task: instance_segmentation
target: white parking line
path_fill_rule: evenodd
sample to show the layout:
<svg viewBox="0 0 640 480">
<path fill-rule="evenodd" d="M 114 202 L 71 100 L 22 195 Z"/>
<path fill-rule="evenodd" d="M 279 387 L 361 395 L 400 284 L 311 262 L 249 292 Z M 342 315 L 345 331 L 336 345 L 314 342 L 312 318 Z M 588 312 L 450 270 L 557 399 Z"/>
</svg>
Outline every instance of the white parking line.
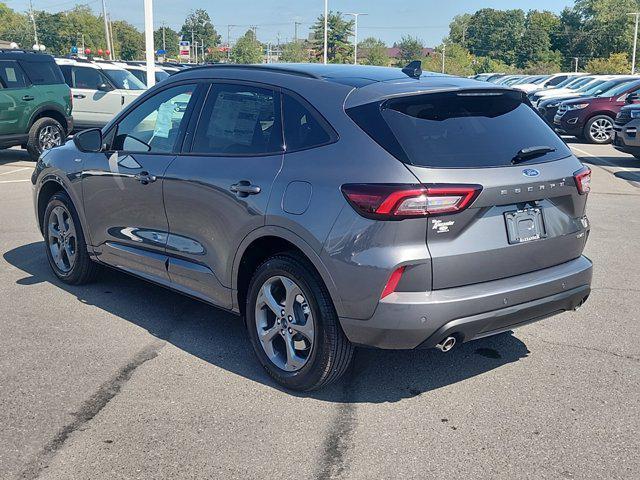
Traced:
<svg viewBox="0 0 640 480">
<path fill-rule="evenodd" d="M 0 184 L 17 183 L 27 182 L 31 182 L 31 180 L 29 179 L 19 179 L 21 180 L 16 180 L 0 181 Z"/>
<path fill-rule="evenodd" d="M 592 154 L 588 152 L 571 145 L 570 147 L 578 152 L 589 157 L 595 158 L 601 161 L 607 165 L 614 168 L 624 171 L 631 172 L 635 172 L 635 170 L 633 170 L 623 167 L 617 165 L 609 161 L 604 158 Z"/>
<path fill-rule="evenodd" d="M 25 168 L 21 168 L 14 170 L 6 172 L 0 173 L 0 176 L 4 175 L 8 175 L 14 173 L 20 172 L 21 171 L 30 170 L 33 168 L 29 167 L 23 167 Z"/>
</svg>

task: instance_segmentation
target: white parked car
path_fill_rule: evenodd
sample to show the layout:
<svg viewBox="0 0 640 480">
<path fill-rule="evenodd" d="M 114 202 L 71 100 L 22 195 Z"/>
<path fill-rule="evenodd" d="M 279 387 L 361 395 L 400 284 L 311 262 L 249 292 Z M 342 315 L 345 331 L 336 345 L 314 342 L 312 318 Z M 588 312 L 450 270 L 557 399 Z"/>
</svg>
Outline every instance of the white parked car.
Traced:
<svg viewBox="0 0 640 480">
<path fill-rule="evenodd" d="M 537 90 L 550 88 L 558 85 L 566 80 L 571 77 L 575 77 L 586 74 L 580 73 L 571 72 L 569 73 L 559 73 L 551 75 L 539 83 L 527 83 L 514 85 L 513 87 L 524 91 L 527 93 L 529 93 Z"/>
<path fill-rule="evenodd" d="M 115 65 L 120 66 L 130 72 L 144 84 L 147 85 L 147 73 L 145 65 L 139 65 L 116 62 L 114 62 Z M 164 80 L 170 76 L 170 74 L 162 68 L 155 66 L 155 78 L 156 84 Z"/>
<path fill-rule="evenodd" d="M 94 62 L 83 59 L 76 59 L 60 58 L 55 61 L 60 66 L 66 82 L 71 89 L 73 101 L 73 112 L 74 126 L 75 130 L 104 126 L 119 112 L 139 96 L 146 89 L 146 85 L 124 68 L 109 62 Z"/>
</svg>

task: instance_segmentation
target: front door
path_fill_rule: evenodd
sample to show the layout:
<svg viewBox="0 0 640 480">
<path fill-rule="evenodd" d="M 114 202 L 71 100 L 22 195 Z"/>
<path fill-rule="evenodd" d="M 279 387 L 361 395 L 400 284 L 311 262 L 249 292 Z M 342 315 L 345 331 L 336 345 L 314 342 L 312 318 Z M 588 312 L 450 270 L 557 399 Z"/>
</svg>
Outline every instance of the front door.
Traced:
<svg viewBox="0 0 640 480">
<path fill-rule="evenodd" d="M 83 176 L 84 205 L 91 241 L 102 261 L 143 276 L 167 281 L 165 245 L 167 241 L 168 225 L 163 202 L 163 178 L 168 167 L 175 158 L 186 127 L 186 118 L 192 106 L 196 85 L 186 84 L 164 89 L 148 99 L 130 112 L 105 135 L 108 152 L 95 155 L 84 161 Z"/>
<path fill-rule="evenodd" d="M 102 84 L 113 88 L 112 84 L 99 69 L 88 66 L 73 66 L 72 73 L 73 116 L 75 125 L 80 128 L 93 127 L 100 127 L 105 125 L 122 109 L 124 102 L 124 97 L 121 91 L 115 89 L 108 91 L 98 89 Z"/>
<path fill-rule="evenodd" d="M 273 182 L 282 165 L 283 147 L 279 93 L 275 90 L 244 84 L 221 83 L 210 86 L 189 152 L 181 155 L 168 167 L 164 183 L 164 197 L 169 226 L 167 249 L 169 257 L 169 274 L 172 281 L 195 295 L 227 308 L 232 306 L 231 283 L 232 263 L 240 243 L 249 232 L 265 224 L 265 215 Z"/>
</svg>

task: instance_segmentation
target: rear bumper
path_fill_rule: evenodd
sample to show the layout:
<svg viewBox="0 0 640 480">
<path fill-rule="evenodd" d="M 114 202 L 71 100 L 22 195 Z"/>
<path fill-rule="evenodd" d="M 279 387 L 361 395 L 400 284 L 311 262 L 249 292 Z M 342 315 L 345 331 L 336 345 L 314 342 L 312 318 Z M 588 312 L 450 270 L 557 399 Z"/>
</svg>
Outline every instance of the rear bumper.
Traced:
<svg viewBox="0 0 640 480">
<path fill-rule="evenodd" d="M 428 292 L 395 292 L 380 302 L 373 316 L 368 320 L 341 318 L 341 324 L 347 337 L 355 344 L 386 349 L 430 348 L 438 344 L 445 336 L 456 335 L 459 341 L 467 341 L 495 334 L 569 310 L 573 310 L 584 302 L 589 295 L 592 275 L 592 263 L 585 256 L 569 262 L 542 270 L 504 279 L 472 285 Z"/>
<path fill-rule="evenodd" d="M 614 125 L 614 137 L 611 145 L 617 150 L 634 155 L 640 155 L 640 137 L 638 134 L 638 127 L 640 127 L 640 123 L 636 120 L 622 126 L 618 125 Z"/>
</svg>

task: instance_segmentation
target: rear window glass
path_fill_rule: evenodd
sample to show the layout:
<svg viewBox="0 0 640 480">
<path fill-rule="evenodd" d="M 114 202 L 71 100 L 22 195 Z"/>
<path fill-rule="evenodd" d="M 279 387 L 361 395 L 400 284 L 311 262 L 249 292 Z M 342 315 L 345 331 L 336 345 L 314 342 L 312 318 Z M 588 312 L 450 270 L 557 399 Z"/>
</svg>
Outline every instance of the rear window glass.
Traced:
<svg viewBox="0 0 640 480">
<path fill-rule="evenodd" d="M 285 95 L 283 101 L 284 128 L 286 148 L 288 152 L 299 150 L 307 149 L 326 144 L 330 142 L 332 138 L 321 122 L 320 118 L 314 114 L 299 101 L 289 95 Z"/>
<path fill-rule="evenodd" d="M 349 109 L 348 113 L 361 128 L 383 147 L 403 162 L 426 167 L 463 168 L 509 166 L 520 150 L 532 147 L 550 147 L 553 151 L 518 163 L 535 163 L 555 160 L 571 155 L 565 144 L 527 104 L 523 103 L 523 93 L 513 91 L 489 92 L 466 91 L 428 94 L 406 97 Z"/>
<path fill-rule="evenodd" d="M 17 62 L 11 61 L 0 61 L 0 88 L 10 89 L 13 88 L 25 88 L 28 83 L 22 71 Z"/>
<path fill-rule="evenodd" d="M 53 61 L 47 62 L 37 62 L 21 61 L 20 63 L 26 74 L 34 85 L 45 85 L 64 84 L 65 82 L 58 65 Z"/>
</svg>

